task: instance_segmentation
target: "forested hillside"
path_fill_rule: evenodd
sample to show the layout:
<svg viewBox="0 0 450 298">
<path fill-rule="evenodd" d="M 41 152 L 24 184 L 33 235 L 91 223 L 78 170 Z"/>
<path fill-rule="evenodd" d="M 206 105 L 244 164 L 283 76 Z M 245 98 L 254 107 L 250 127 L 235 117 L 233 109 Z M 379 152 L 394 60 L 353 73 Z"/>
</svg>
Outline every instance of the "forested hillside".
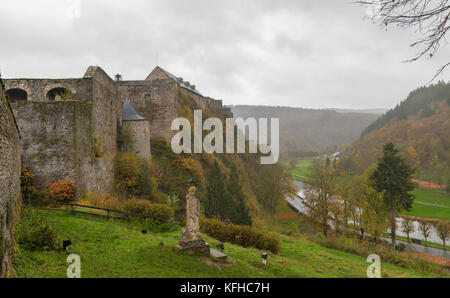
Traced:
<svg viewBox="0 0 450 298">
<path fill-rule="evenodd" d="M 410 116 L 420 114 L 421 118 L 426 118 L 430 116 L 434 113 L 429 104 L 433 102 L 446 100 L 448 104 L 450 101 L 450 83 L 446 84 L 445 82 L 441 81 L 435 85 L 432 85 L 428 87 L 421 87 L 411 92 L 406 100 L 399 104 L 393 109 L 389 111 L 366 128 L 363 132 L 364 135 L 373 131 L 381 128 L 393 120 L 397 120 L 398 121 L 407 119 Z"/>
<path fill-rule="evenodd" d="M 280 118 L 280 148 L 282 152 L 291 151 L 312 151 L 321 152 L 337 150 L 339 146 L 355 141 L 360 135 L 363 129 L 377 118 L 376 114 L 356 113 L 357 112 L 347 113 L 339 112 L 331 110 L 319 110 L 285 107 L 263 106 L 233 106 L 232 108 L 235 118 L 247 118 L 251 117 L 260 118 Z"/>
<path fill-rule="evenodd" d="M 385 114 L 367 128 L 360 139 L 347 149 L 345 159 L 341 161 L 341 165 L 348 168 L 354 168 L 357 172 L 361 172 L 375 162 L 377 157 L 381 154 L 381 147 L 388 142 L 392 142 L 401 150 L 403 155 L 407 158 L 412 166 L 416 168 L 416 177 L 427 180 L 432 180 L 439 183 L 446 183 L 449 175 L 450 159 L 450 83 L 441 82 L 427 87 L 422 87 L 410 93 L 406 100 Z"/>
<path fill-rule="evenodd" d="M 185 215 L 186 193 L 191 186 L 195 186 L 206 216 L 242 224 L 257 224 L 259 219 L 264 218 L 266 213 L 273 213 L 276 206 L 284 201 L 285 195 L 295 193 L 295 188 L 292 176 L 283 169 L 279 164 L 269 165 L 260 165 L 260 155 L 252 154 L 175 154 L 167 141 L 155 139 L 151 141 L 152 157 L 150 173 L 145 175 L 145 179 L 135 175 L 141 171 L 135 155 L 129 152 L 133 144 L 125 146 L 119 143 L 119 148 L 127 148 L 119 156 L 116 168 L 117 184 L 126 185 L 124 192 L 140 198 L 169 205 L 174 209 L 176 216 L 180 219 Z M 185 117 L 191 121 L 191 127 L 195 127 L 193 111 L 201 109 L 191 96 L 180 93 L 178 100 L 180 104 L 179 115 Z M 207 110 L 203 110 L 205 118 L 221 116 L 213 114 Z M 126 135 L 119 136 L 119 142 L 129 139 Z M 134 181 L 134 187 L 130 187 L 130 181 Z M 151 189 L 150 193 L 141 190 Z M 149 176 L 152 181 L 146 182 Z"/>
</svg>

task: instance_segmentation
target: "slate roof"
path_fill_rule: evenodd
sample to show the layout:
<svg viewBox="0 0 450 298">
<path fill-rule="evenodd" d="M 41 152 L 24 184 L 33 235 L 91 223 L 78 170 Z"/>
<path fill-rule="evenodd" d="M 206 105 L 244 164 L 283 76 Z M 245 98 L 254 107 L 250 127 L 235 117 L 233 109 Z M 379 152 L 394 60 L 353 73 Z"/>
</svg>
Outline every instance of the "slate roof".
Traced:
<svg viewBox="0 0 450 298">
<path fill-rule="evenodd" d="M 123 103 L 122 110 L 122 115 L 123 121 L 147 121 L 147 119 L 143 117 L 138 114 L 129 100 L 127 100 Z"/>
<path fill-rule="evenodd" d="M 164 69 L 158 66 L 165 74 L 175 81 L 180 84 L 180 86 L 193 92 L 203 97 L 203 95 L 192 85 L 188 83 L 190 82 L 182 81 L 184 80 L 180 77 L 177 77 Z"/>
</svg>

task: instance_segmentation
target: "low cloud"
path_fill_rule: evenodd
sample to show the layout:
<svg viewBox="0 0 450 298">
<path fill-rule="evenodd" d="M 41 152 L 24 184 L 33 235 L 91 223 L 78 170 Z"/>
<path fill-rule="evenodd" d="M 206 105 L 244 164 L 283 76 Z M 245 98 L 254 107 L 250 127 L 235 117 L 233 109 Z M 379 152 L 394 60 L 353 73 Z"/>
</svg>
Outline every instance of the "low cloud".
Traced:
<svg viewBox="0 0 450 298">
<path fill-rule="evenodd" d="M 88 65 L 101 65 L 111 76 L 120 72 L 125 79 L 144 79 L 157 63 L 164 68 L 194 83 L 206 95 L 223 99 L 226 104 L 256 104 L 322 108 L 334 107 L 356 108 L 392 107 L 407 96 L 409 91 L 428 82 L 445 59 L 442 52 L 434 58 L 413 63 L 401 63 L 415 54 L 414 50 L 408 47 L 416 38 L 413 32 L 388 28 L 387 32 L 364 18 L 366 9 L 342 0 L 315 1 L 275 1 L 271 0 L 243 1 L 210 0 L 132 1 L 81 0 L 80 18 L 69 18 L 68 10 L 76 1 L 46 0 L 42 1 L 22 0 L 2 0 L 0 14 L 0 66 L 4 77 L 80 77 Z"/>
</svg>

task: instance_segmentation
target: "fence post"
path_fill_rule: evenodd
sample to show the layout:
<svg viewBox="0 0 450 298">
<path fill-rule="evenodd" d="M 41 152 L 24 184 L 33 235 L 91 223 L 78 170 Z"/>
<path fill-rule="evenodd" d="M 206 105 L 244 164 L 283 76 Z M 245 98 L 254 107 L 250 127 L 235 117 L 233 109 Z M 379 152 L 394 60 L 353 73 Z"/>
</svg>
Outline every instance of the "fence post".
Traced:
<svg viewBox="0 0 450 298">
<path fill-rule="evenodd" d="M 110 219 L 110 211 L 111 210 L 107 209 L 107 218 Z"/>
</svg>

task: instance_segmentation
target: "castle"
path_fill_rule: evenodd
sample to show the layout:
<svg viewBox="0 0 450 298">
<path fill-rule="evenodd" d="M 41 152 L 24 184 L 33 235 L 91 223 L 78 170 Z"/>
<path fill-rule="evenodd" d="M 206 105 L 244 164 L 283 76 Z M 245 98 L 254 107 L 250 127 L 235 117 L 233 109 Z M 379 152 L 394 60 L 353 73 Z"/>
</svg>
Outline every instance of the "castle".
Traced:
<svg viewBox="0 0 450 298">
<path fill-rule="evenodd" d="M 151 72 L 145 80 L 133 81 L 124 81 L 119 74 L 113 79 L 98 66 L 90 66 L 82 78 L 70 79 L 5 79 L 5 94 L 10 100 L 19 128 L 23 149 L 22 160 L 35 175 L 37 184 L 43 185 L 47 182 L 56 182 L 68 179 L 77 184 L 77 198 L 81 198 L 88 190 L 105 193 L 113 191 L 114 171 L 114 159 L 117 153 L 117 140 L 118 130 L 124 127 L 129 127 L 135 142 L 134 149 L 140 156 L 151 158 L 150 139 L 162 139 L 169 142 L 174 133 L 170 130 L 172 121 L 180 115 L 180 110 L 185 108 L 184 99 L 189 98 L 197 108 L 223 118 L 232 117 L 231 109 L 222 106 L 222 101 L 203 96 L 196 86 L 172 74 L 158 66 Z"/>
</svg>

